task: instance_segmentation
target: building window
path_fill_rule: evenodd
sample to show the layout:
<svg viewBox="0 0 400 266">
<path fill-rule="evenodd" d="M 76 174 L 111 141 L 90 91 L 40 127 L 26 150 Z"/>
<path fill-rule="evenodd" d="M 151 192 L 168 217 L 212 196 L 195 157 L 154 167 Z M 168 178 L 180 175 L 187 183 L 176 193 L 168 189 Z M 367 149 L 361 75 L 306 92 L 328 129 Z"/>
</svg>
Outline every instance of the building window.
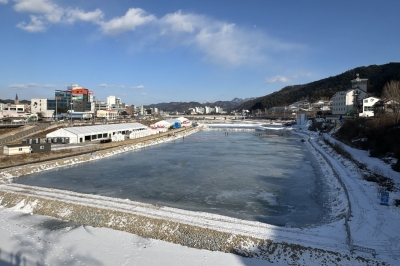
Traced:
<svg viewBox="0 0 400 266">
<path fill-rule="evenodd" d="M 44 146 L 40 146 L 41 151 L 43 148 L 44 150 Z"/>
<path fill-rule="evenodd" d="M 18 148 L 18 151 L 22 151 L 22 148 Z"/>
</svg>

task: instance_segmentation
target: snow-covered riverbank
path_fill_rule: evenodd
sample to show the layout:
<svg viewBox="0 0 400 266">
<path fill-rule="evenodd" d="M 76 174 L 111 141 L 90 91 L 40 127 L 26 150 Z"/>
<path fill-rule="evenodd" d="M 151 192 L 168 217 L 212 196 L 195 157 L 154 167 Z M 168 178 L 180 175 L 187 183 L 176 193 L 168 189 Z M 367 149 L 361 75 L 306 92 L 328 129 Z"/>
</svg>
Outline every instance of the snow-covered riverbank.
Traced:
<svg viewBox="0 0 400 266">
<path fill-rule="evenodd" d="M 0 238 L 8 240 L 0 244 L 0 266 L 3 262 L 13 265 L 24 259 L 31 264 L 62 264 L 75 265 L 86 264 L 107 265 L 111 264 L 122 265 L 164 264 L 171 265 L 225 265 L 225 259 L 228 265 L 265 265 L 266 260 L 283 265 L 294 263 L 301 265 L 353 265 L 378 264 L 388 262 L 394 265 L 398 264 L 400 232 L 397 222 L 400 217 L 398 209 L 392 206 L 381 206 L 374 190 L 374 186 L 361 179 L 353 165 L 339 163 L 342 159 L 336 155 L 310 132 L 310 148 L 314 153 L 331 187 L 332 215 L 339 215 L 346 212 L 347 199 L 334 174 L 331 165 L 349 190 L 352 216 L 349 222 L 351 234 L 355 245 L 376 250 L 376 260 L 371 254 L 354 250 L 355 254 L 351 254 L 349 247 L 343 218 L 329 224 L 315 228 L 284 228 L 211 214 L 186 211 L 103 197 L 13 184 L 0 185 L 0 203 L 13 209 L 0 208 L 0 218 L 3 222 L 0 228 Z M 135 235 L 109 229 L 80 226 L 79 219 L 85 216 L 91 217 L 93 226 L 109 227 L 123 230 L 136 223 L 136 229 L 125 230 L 148 238 L 141 238 Z M 161 240 L 177 243 L 197 248 L 205 248 L 264 258 L 264 261 L 244 259 L 235 255 L 188 248 L 165 242 Z M 75 223 L 61 222 L 42 216 L 35 216 L 34 212 L 74 221 Z M 109 212 L 118 212 L 124 215 L 109 216 Z M 118 236 L 122 236 L 123 241 L 117 242 Z M 166 256 L 170 252 L 176 256 Z M 13 180 L 9 173 L 8 180 Z M 70 242 L 77 238 L 78 242 Z M 325 162 L 326 157 L 331 163 Z M 28 213 L 23 215 L 16 212 Z M 111 255 L 105 256 L 109 251 Z"/>
</svg>

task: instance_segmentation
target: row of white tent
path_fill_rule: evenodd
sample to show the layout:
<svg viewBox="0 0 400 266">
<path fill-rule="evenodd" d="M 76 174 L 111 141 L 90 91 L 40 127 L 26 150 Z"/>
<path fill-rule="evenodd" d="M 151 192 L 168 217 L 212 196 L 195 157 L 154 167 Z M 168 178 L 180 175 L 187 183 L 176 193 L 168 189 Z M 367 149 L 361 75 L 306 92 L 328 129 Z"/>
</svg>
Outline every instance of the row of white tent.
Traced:
<svg viewBox="0 0 400 266">
<path fill-rule="evenodd" d="M 131 139 L 139 138 L 168 131 L 169 127 L 174 125 L 179 122 L 179 126 L 190 126 L 191 122 L 185 118 L 181 117 L 179 118 L 160 121 L 149 127 L 145 125 L 138 123 L 107 124 L 91 126 L 73 127 L 61 128 L 46 135 L 46 138 L 69 138 L 69 143 L 81 143 L 90 141 L 110 139 L 113 141 L 120 141 L 125 140 L 125 136 Z"/>
<path fill-rule="evenodd" d="M 148 136 L 153 135 L 158 133 L 148 128 L 147 129 L 138 131 L 133 131 L 131 132 L 127 135 L 121 134 L 123 133 L 118 133 L 116 134 L 111 136 L 111 139 L 113 142 L 118 141 L 125 141 L 127 136 L 130 139 L 134 139 Z"/>
<path fill-rule="evenodd" d="M 177 117 L 179 118 L 164 120 L 160 121 L 151 126 L 153 127 L 151 128 L 165 128 L 167 129 L 171 127 L 171 126 L 175 126 L 176 122 L 177 123 L 181 126 L 179 127 L 184 127 L 191 126 L 192 124 L 190 120 L 186 118 L 182 117 Z"/>
</svg>

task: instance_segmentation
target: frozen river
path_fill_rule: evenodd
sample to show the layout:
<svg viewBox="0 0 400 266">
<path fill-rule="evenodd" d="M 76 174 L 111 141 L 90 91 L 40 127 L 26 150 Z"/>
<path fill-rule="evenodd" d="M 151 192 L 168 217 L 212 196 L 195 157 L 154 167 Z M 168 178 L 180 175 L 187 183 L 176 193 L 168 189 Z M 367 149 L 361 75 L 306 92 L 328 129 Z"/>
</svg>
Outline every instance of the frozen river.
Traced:
<svg viewBox="0 0 400 266">
<path fill-rule="evenodd" d="M 209 212 L 249 220 L 253 220 L 276 225 L 300 227 L 325 223 L 324 218 L 328 216 L 327 199 L 323 197 L 325 189 L 324 179 L 314 158 L 305 145 L 296 136 L 260 138 L 257 132 L 230 132 L 227 137 L 223 131 L 202 131 L 179 140 L 91 162 L 23 177 L 15 181 L 18 183 L 114 197 L 196 211 Z"/>
</svg>

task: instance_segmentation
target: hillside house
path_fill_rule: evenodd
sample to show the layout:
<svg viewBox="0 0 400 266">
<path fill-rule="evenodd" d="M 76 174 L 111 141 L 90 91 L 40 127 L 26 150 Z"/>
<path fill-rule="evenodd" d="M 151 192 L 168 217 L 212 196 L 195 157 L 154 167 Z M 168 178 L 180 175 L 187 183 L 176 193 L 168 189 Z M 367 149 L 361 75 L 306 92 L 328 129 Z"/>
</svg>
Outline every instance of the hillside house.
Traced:
<svg viewBox="0 0 400 266">
<path fill-rule="evenodd" d="M 359 116 L 362 117 L 373 117 L 374 115 L 375 104 L 379 102 L 380 99 L 376 97 L 367 97 L 362 100 L 362 109 L 359 113 Z"/>
<path fill-rule="evenodd" d="M 352 113 L 356 113 L 359 111 L 359 107 L 362 106 L 362 100 L 368 96 L 367 91 L 367 83 L 368 79 L 360 79 L 357 73 L 357 79 L 351 80 L 352 88 L 346 91 L 340 91 L 335 94 L 332 98 L 332 115 L 347 115 Z"/>
</svg>

